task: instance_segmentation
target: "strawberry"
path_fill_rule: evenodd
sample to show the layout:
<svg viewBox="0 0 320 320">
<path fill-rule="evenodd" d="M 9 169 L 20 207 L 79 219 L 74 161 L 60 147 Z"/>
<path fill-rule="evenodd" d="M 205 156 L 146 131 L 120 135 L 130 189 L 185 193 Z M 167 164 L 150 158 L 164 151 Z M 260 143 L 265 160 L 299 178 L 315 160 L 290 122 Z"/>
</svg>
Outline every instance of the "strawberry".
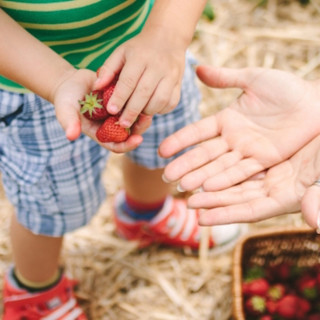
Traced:
<svg viewBox="0 0 320 320">
<path fill-rule="evenodd" d="M 304 297 L 310 300 L 312 300 L 316 299 L 318 295 L 317 280 L 317 279 L 307 274 L 306 274 L 300 278 L 297 283 L 298 290 L 302 295 Z"/>
<path fill-rule="evenodd" d="M 295 295 L 286 295 L 278 302 L 277 307 L 277 311 L 276 309 L 277 314 L 286 319 L 295 319 L 296 314 L 297 310 L 298 302 L 298 297 Z"/>
<path fill-rule="evenodd" d="M 255 295 L 264 296 L 266 295 L 268 291 L 270 286 L 268 282 L 263 278 L 259 278 L 250 281 L 244 282 L 242 287 L 243 293 L 246 296 L 251 296 Z"/>
<path fill-rule="evenodd" d="M 106 108 L 109 100 L 113 93 L 115 87 L 116 81 L 113 81 L 111 84 L 103 89 L 103 100 L 102 105 L 103 103 L 104 108 Z"/>
<path fill-rule="evenodd" d="M 96 135 L 97 139 L 101 142 L 121 142 L 126 141 L 130 134 L 130 129 L 121 127 L 119 124 L 119 115 L 115 115 L 117 116 L 109 116 L 99 128 L 96 133 Z"/>
<path fill-rule="evenodd" d="M 264 297 L 256 296 L 252 296 L 245 301 L 245 308 L 246 312 L 250 315 L 257 316 L 263 315 L 265 313 L 266 309 L 266 300 Z"/>
<path fill-rule="evenodd" d="M 273 314 L 272 315 L 276 313 L 277 309 L 277 301 L 271 300 L 266 300 L 266 308 L 269 314 Z"/>
<path fill-rule="evenodd" d="M 319 271 L 316 275 L 317 285 L 318 290 L 320 293 L 320 273 Z"/>
<path fill-rule="evenodd" d="M 272 300 L 275 301 L 276 301 L 282 298 L 286 292 L 286 288 L 283 284 L 279 283 L 277 283 L 271 286 L 270 287 L 267 293 L 267 297 Z"/>
<path fill-rule="evenodd" d="M 258 319 L 260 320 L 273 320 L 272 316 L 270 315 L 263 315 L 263 316 Z"/>
<path fill-rule="evenodd" d="M 296 295 L 292 294 L 287 294 L 289 295 L 285 295 L 281 300 L 280 299 L 277 305 L 277 311 L 276 309 L 277 314 L 285 319 L 305 319 L 307 314 L 309 311 L 311 307 L 310 303 L 305 299 L 303 299 Z"/>
<path fill-rule="evenodd" d="M 303 298 L 299 298 L 299 304 L 298 302 L 299 308 L 299 309 L 296 315 L 296 318 L 301 320 L 305 320 L 306 316 L 310 310 L 311 308 L 311 304 L 308 300 Z"/>
<path fill-rule="evenodd" d="M 320 313 L 313 313 L 309 315 L 308 314 L 307 320 L 320 320 Z"/>
<path fill-rule="evenodd" d="M 85 98 L 81 101 L 80 102 L 81 107 L 81 111 L 80 111 L 84 116 L 90 120 L 102 120 L 106 119 L 108 115 L 107 110 L 103 107 L 102 103 L 103 99 L 103 92 L 99 90 L 94 90 L 85 96 Z"/>
<path fill-rule="evenodd" d="M 282 280 L 280 281 L 285 281 L 289 279 L 291 277 L 292 273 L 292 268 L 291 264 L 286 262 L 283 262 L 278 264 L 270 266 L 267 268 L 266 273 L 268 280 L 272 282 L 275 281 Z"/>
</svg>

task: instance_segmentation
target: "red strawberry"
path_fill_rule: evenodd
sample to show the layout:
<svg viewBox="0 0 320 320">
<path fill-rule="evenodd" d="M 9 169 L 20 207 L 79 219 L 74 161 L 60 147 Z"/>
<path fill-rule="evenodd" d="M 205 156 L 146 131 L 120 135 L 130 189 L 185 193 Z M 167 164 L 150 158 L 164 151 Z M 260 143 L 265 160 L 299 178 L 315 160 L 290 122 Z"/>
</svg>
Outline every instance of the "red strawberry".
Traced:
<svg viewBox="0 0 320 320">
<path fill-rule="evenodd" d="M 130 129 L 121 127 L 119 124 L 119 116 L 109 116 L 99 128 L 96 133 L 96 135 L 97 139 L 101 142 L 121 142 L 126 141 L 130 134 Z"/>
<path fill-rule="evenodd" d="M 282 298 L 286 292 L 286 288 L 283 284 L 279 283 L 278 283 L 271 286 L 270 287 L 268 291 L 267 296 L 268 298 L 274 301 L 276 301 Z"/>
<path fill-rule="evenodd" d="M 279 280 L 284 281 L 289 279 L 292 274 L 292 265 L 286 262 L 283 262 L 276 265 L 269 266 L 266 271 L 267 277 L 270 281 L 275 281 Z"/>
<path fill-rule="evenodd" d="M 266 308 L 270 315 L 271 313 L 272 315 L 276 313 L 277 309 L 277 301 L 271 300 L 267 300 L 266 303 Z"/>
<path fill-rule="evenodd" d="M 306 298 L 310 300 L 316 299 L 318 295 L 317 280 L 317 279 L 311 276 L 306 274 L 299 279 L 297 283 L 298 289 L 299 292 Z"/>
<path fill-rule="evenodd" d="M 320 273 L 319 271 L 316 275 L 317 282 L 317 286 L 319 293 L 320 291 Z"/>
<path fill-rule="evenodd" d="M 307 320 L 320 320 L 320 313 L 313 313 L 309 315 L 308 314 Z"/>
<path fill-rule="evenodd" d="M 246 312 L 250 315 L 259 316 L 264 314 L 266 310 L 266 300 L 264 297 L 256 296 L 252 296 L 245 301 L 245 308 Z"/>
<path fill-rule="evenodd" d="M 103 102 L 102 102 L 104 107 L 106 108 L 109 100 L 113 93 L 116 83 L 114 80 L 111 84 L 103 89 Z"/>
<path fill-rule="evenodd" d="M 303 298 L 299 298 L 299 308 L 296 315 L 296 318 L 301 320 L 305 320 L 307 315 L 311 308 L 311 304 L 308 300 Z"/>
<path fill-rule="evenodd" d="M 242 287 L 243 293 L 246 296 L 251 296 L 255 295 L 264 296 L 266 295 L 270 287 L 268 281 L 263 278 L 259 278 L 246 282 L 244 282 Z"/>
<path fill-rule="evenodd" d="M 295 295 L 286 295 L 278 302 L 277 307 L 277 314 L 286 319 L 295 319 L 296 314 L 297 310 L 298 302 L 298 297 Z"/>
<path fill-rule="evenodd" d="M 260 316 L 259 320 L 273 320 L 273 319 L 271 315 L 265 315 L 261 317 Z"/>
<path fill-rule="evenodd" d="M 91 120 L 102 120 L 106 119 L 108 115 L 107 110 L 103 107 L 102 103 L 103 99 L 103 95 L 102 91 L 96 90 L 94 90 L 85 96 L 84 100 L 80 101 L 81 109 L 81 113 L 87 118 Z"/>
<path fill-rule="evenodd" d="M 296 295 L 292 294 L 289 294 L 285 296 L 280 300 L 279 301 L 277 305 L 277 314 L 285 319 L 305 319 L 306 315 L 309 311 L 311 307 L 310 303 L 305 299 L 303 299 Z"/>
</svg>

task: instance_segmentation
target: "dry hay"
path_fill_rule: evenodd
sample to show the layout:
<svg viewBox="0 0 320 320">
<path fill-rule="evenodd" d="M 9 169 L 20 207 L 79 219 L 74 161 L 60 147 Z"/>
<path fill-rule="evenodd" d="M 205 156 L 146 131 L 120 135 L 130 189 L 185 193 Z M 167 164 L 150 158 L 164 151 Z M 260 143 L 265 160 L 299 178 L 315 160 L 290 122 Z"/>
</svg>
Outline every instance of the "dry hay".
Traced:
<svg viewBox="0 0 320 320">
<path fill-rule="evenodd" d="M 112 197 L 122 186 L 122 179 L 119 163 L 121 156 L 113 154 L 104 173 L 104 181 L 110 196 L 104 203 L 90 225 L 66 236 L 62 259 L 67 268 L 80 282 L 77 294 L 90 319 L 96 320 L 111 319 L 123 320 L 140 319 L 156 320 L 211 319 L 219 320 L 230 319 L 232 298 L 231 291 L 231 254 L 227 253 L 216 256 L 207 256 L 205 249 L 199 257 L 188 250 L 180 251 L 155 246 L 139 251 L 135 245 L 119 239 L 114 233 L 114 226 L 110 217 Z M 287 70 L 308 79 L 320 78 L 320 17 L 320 0 L 312 0 L 308 6 L 302 8 L 297 0 L 285 1 L 269 0 L 265 7 L 257 6 L 258 0 L 222 0 L 212 2 L 217 16 L 213 23 L 203 19 L 199 22 L 195 38 L 191 46 L 191 50 L 200 62 L 217 66 L 237 67 L 258 66 Z M 240 92 L 234 89 L 220 90 L 208 89 L 199 83 L 203 94 L 203 100 L 200 107 L 204 116 L 227 106 Z M 0 249 L 0 276 L 2 277 L 11 259 L 8 235 L 9 221 L 12 209 L 1 190 L 0 208 L 1 212 Z M 287 215 L 250 225 L 251 229 L 263 228 L 276 225 L 303 225 L 301 215 Z"/>
</svg>

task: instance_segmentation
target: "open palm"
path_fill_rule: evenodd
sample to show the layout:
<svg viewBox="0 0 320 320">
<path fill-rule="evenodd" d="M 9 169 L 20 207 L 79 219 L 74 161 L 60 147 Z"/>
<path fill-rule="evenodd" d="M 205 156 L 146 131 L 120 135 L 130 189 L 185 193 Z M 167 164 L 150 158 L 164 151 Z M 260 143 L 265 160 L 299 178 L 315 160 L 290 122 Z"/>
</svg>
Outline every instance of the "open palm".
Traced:
<svg viewBox="0 0 320 320">
<path fill-rule="evenodd" d="M 180 130 L 163 141 L 159 150 L 160 154 L 164 157 L 169 157 L 187 147 L 196 146 L 166 166 L 164 178 L 169 181 L 176 181 L 180 179 L 180 187 L 185 190 L 193 190 L 201 186 L 206 191 L 212 191 L 221 190 L 242 182 L 255 174 L 287 159 L 320 133 L 320 109 L 318 105 L 320 98 L 319 84 L 315 82 L 309 82 L 283 71 L 258 68 L 238 69 L 213 68 L 202 66 L 197 69 L 198 77 L 207 85 L 217 88 L 225 88 L 234 87 L 242 89 L 243 93 L 229 106 L 216 114 L 203 119 Z"/>
</svg>

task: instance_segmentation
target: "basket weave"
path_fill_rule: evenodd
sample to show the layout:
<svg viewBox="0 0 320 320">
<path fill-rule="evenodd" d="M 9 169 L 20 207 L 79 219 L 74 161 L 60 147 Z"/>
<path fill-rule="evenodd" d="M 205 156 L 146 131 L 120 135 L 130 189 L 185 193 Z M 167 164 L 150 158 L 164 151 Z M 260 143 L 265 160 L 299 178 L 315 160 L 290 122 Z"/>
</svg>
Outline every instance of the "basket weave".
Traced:
<svg viewBox="0 0 320 320">
<path fill-rule="evenodd" d="M 233 267 L 232 271 L 233 281 L 232 289 L 233 299 L 233 316 L 235 320 L 245 320 L 245 313 L 243 307 L 242 283 L 244 272 L 249 265 L 255 265 L 263 267 L 284 262 L 290 262 L 295 264 L 300 267 L 310 267 L 320 263 L 320 235 L 313 230 L 308 228 L 271 228 L 269 229 L 260 231 L 256 233 L 249 234 L 240 240 L 235 248 L 233 256 Z"/>
</svg>

